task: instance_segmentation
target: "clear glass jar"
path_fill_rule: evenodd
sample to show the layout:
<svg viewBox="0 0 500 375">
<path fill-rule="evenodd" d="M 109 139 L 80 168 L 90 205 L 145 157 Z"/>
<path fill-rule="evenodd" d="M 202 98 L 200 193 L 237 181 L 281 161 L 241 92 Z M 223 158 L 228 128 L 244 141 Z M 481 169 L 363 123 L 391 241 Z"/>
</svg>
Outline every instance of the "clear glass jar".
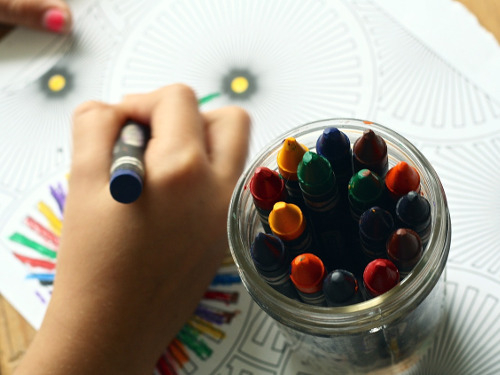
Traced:
<svg viewBox="0 0 500 375">
<path fill-rule="evenodd" d="M 299 357 L 318 372 L 333 374 L 379 373 L 384 374 L 400 373 L 416 364 L 432 342 L 433 335 L 438 329 L 444 314 L 445 292 L 445 268 L 451 240 L 451 223 L 445 193 L 436 172 L 419 150 L 399 134 L 381 125 L 356 119 L 331 119 L 313 122 L 293 129 L 277 138 L 252 161 L 240 179 L 233 194 L 229 210 L 228 231 L 230 248 L 244 285 L 257 304 L 278 323 L 289 343 Z M 314 152 L 317 139 L 326 127 L 336 127 L 348 136 L 352 145 L 368 127 L 384 138 L 388 146 L 389 169 L 400 161 L 405 161 L 417 169 L 421 178 L 421 192 L 431 203 L 432 231 L 422 258 L 410 274 L 395 287 L 381 296 L 353 305 L 342 307 L 321 307 L 309 305 L 290 299 L 271 288 L 260 276 L 254 266 L 250 253 L 250 247 L 257 234 L 263 230 L 248 187 L 256 167 L 263 166 L 277 170 L 276 158 L 285 138 L 294 137 Z"/>
</svg>

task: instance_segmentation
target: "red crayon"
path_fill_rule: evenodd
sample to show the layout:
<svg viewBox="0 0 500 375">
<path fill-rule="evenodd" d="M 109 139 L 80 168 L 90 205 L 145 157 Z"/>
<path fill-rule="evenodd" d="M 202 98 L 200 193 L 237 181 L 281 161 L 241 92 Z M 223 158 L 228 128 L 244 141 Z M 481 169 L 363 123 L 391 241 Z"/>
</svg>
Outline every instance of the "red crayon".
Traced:
<svg viewBox="0 0 500 375">
<path fill-rule="evenodd" d="M 294 258 L 291 264 L 291 273 L 290 277 L 304 303 L 311 304 L 325 307 L 326 303 L 323 291 L 322 292 L 323 281 L 326 275 L 326 271 L 322 261 L 316 255 L 309 253 L 304 253 Z"/>
<path fill-rule="evenodd" d="M 266 167 L 257 167 L 249 184 L 250 192 L 253 198 L 253 201 L 256 208 L 265 231 L 270 234 L 271 232 L 268 221 L 269 214 L 272 210 L 275 203 L 286 200 L 287 194 L 285 187 L 285 183 L 277 171 L 274 171 Z"/>
<path fill-rule="evenodd" d="M 407 163 L 403 161 L 400 161 L 386 173 L 385 182 L 386 189 L 390 197 L 395 204 L 397 200 L 411 191 L 420 192 L 420 177 L 418 171 Z"/>
<path fill-rule="evenodd" d="M 374 133 L 370 128 L 364 131 L 362 136 L 355 141 L 352 152 L 353 156 L 353 170 L 354 174 L 363 169 L 368 169 L 380 176 L 380 177 L 384 177 L 388 170 L 388 156 L 387 145 L 384 139 L 380 136 Z"/>
<path fill-rule="evenodd" d="M 413 268 L 422 256 L 423 250 L 422 242 L 420 236 L 413 230 L 405 228 L 400 228 L 393 232 L 389 237 L 387 244 L 387 256 L 398 268 L 401 277 L 405 277 Z"/>
<path fill-rule="evenodd" d="M 365 269 L 363 275 L 363 281 L 366 290 L 371 297 L 376 297 L 388 291 L 400 282 L 400 275 L 398 270 L 394 263 L 386 259 L 375 259 L 368 264 Z"/>
</svg>

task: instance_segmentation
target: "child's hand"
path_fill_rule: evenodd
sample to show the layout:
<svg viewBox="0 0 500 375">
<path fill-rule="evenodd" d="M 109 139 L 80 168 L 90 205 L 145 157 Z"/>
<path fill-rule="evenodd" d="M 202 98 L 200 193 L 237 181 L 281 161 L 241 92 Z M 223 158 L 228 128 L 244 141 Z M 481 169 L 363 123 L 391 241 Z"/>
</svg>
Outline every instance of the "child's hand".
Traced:
<svg viewBox="0 0 500 375">
<path fill-rule="evenodd" d="M 0 23 L 23 26 L 35 29 L 49 31 L 59 33 L 65 33 L 71 30 L 72 20 L 70 9 L 68 5 L 62 0 L 0 0 Z"/>
<path fill-rule="evenodd" d="M 149 94 L 129 96 L 120 104 L 114 106 L 98 103 L 87 103 L 77 109 L 74 120 L 74 153 L 64 217 L 64 226 L 52 300 L 32 350 L 36 352 L 37 344 L 44 355 L 55 350 L 58 368 L 72 374 L 151 373 L 156 360 L 192 313 L 214 275 L 227 248 L 226 220 L 230 196 L 245 163 L 249 134 L 249 118 L 243 110 L 232 106 L 200 115 L 195 94 L 183 85 L 172 85 Z M 138 200 L 130 204 L 122 204 L 114 201 L 109 192 L 109 173 L 112 149 L 120 129 L 127 118 L 151 125 L 152 134 L 144 156 L 145 169 L 144 188 Z M 43 374 L 38 366 L 36 373 Z"/>
</svg>

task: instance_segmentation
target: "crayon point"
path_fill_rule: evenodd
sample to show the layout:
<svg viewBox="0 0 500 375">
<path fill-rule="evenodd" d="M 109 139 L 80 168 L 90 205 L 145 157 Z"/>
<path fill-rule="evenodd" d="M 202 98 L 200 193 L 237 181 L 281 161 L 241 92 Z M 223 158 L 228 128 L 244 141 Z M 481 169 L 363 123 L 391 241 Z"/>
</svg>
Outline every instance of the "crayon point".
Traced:
<svg viewBox="0 0 500 375">
<path fill-rule="evenodd" d="M 431 214 L 431 207 L 429 201 L 424 197 L 415 191 L 411 191 L 399 199 L 396 205 L 395 216 L 399 226 L 411 229 L 418 233 L 422 241 L 424 248 L 430 237 L 432 217 Z"/>
<path fill-rule="evenodd" d="M 286 193 L 284 181 L 280 177 L 278 173 L 266 167 L 257 167 L 249 184 L 250 191 L 256 205 L 260 208 L 271 211 L 276 202 L 284 200 Z"/>
<path fill-rule="evenodd" d="M 297 174 L 301 190 L 307 195 L 324 194 L 332 189 L 336 182 L 331 166 L 327 159 L 313 152 L 308 151 L 304 155 L 302 160 L 299 164 L 297 170 Z M 303 200 L 307 200 L 305 196 Z"/>
<path fill-rule="evenodd" d="M 286 260 L 284 244 L 278 237 L 263 233 L 259 233 L 252 244 L 251 250 L 251 254 L 255 264 L 258 269 L 264 271 L 273 271 L 281 268 L 283 264 Z"/>
<path fill-rule="evenodd" d="M 422 242 L 419 235 L 413 230 L 405 228 L 399 228 L 390 235 L 387 242 L 387 256 L 398 268 L 401 274 L 406 274 L 412 269 L 421 258 L 423 251 Z"/>
<path fill-rule="evenodd" d="M 269 216 L 269 224 L 273 233 L 283 240 L 292 240 L 300 236 L 304 232 L 306 225 L 304 217 L 301 210 L 297 205 L 284 202 L 277 202 L 274 206 Z"/>
<path fill-rule="evenodd" d="M 375 173 L 368 169 L 362 169 L 353 175 L 348 186 L 348 200 L 352 210 L 358 213 L 359 215 L 367 209 L 379 203 L 383 193 L 383 183 L 380 177 Z"/>
<path fill-rule="evenodd" d="M 110 180 L 110 192 L 113 198 L 117 201 L 121 203 L 131 203 L 138 199 L 142 191 L 142 178 L 134 171 L 130 170 L 126 170 L 120 169 L 112 173 Z"/>
<path fill-rule="evenodd" d="M 362 169 L 369 169 L 383 177 L 386 173 L 388 169 L 388 157 L 387 144 L 383 138 L 370 129 L 366 129 L 363 133 L 363 135 L 354 142 L 353 149 L 353 161 L 354 173 Z"/>
<path fill-rule="evenodd" d="M 326 270 L 320 258 L 313 254 L 309 253 L 304 253 L 294 258 L 291 264 L 291 271 L 290 278 L 298 290 L 305 293 L 315 293 L 322 289 L 322 285 Z"/>
<path fill-rule="evenodd" d="M 297 180 L 297 168 L 303 157 L 304 153 L 308 151 L 307 147 L 297 142 L 296 138 L 290 137 L 283 142 L 283 146 L 278 153 L 277 158 L 278 168 L 281 175 L 284 179 L 289 180 Z"/>
<path fill-rule="evenodd" d="M 392 289 L 400 280 L 399 272 L 397 268 L 390 260 L 384 259 L 375 259 L 366 266 L 363 275 L 363 279 L 365 287 L 372 296 L 378 296 Z"/>
<path fill-rule="evenodd" d="M 316 145 L 317 153 L 323 156 L 332 163 L 332 167 L 333 165 L 332 160 L 337 160 L 349 154 L 350 148 L 350 141 L 346 134 L 342 132 L 337 128 L 326 128 L 318 139 Z"/>
<path fill-rule="evenodd" d="M 405 162 L 402 161 L 398 163 L 387 172 L 385 179 L 385 183 L 388 190 L 397 199 L 411 191 L 420 191 L 420 177 L 416 169 Z"/>
<path fill-rule="evenodd" d="M 355 276 L 349 271 L 341 269 L 337 269 L 330 272 L 325 278 L 323 284 L 323 290 L 325 297 L 328 306 L 344 306 L 360 302 L 362 302 L 361 292 L 359 294 L 359 287 Z"/>
</svg>

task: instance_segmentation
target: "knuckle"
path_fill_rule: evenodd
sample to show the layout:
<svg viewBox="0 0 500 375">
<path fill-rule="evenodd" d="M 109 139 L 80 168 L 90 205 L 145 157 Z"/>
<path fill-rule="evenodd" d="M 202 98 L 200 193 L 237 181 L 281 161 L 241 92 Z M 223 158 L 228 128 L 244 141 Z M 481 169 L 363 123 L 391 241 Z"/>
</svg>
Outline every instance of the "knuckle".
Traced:
<svg viewBox="0 0 500 375">
<path fill-rule="evenodd" d="M 105 106 L 103 103 L 96 101 L 87 101 L 77 106 L 73 114 L 74 119 L 77 119 L 84 116 L 91 112 L 96 111 L 103 110 Z"/>
<path fill-rule="evenodd" d="M 190 100 L 196 100 L 196 95 L 193 89 L 189 86 L 185 84 L 181 83 L 176 83 L 165 87 L 165 93 L 166 95 L 179 97 L 183 99 Z"/>
<path fill-rule="evenodd" d="M 236 106 L 231 106 L 227 107 L 227 113 L 228 117 L 232 118 L 235 122 L 240 123 L 245 126 L 248 127 L 250 124 L 250 117 L 247 111 L 240 107 Z"/>
<path fill-rule="evenodd" d="M 159 156 L 165 153 L 159 153 L 157 159 L 151 163 L 154 167 L 150 176 L 162 186 L 167 186 L 169 187 L 176 186 L 181 189 L 189 188 L 192 184 L 196 184 L 199 178 L 204 172 L 206 169 L 206 157 L 202 150 L 198 147 L 192 146 L 186 146 L 174 153 L 170 159 L 168 165 L 165 165 L 164 158 Z"/>
</svg>

